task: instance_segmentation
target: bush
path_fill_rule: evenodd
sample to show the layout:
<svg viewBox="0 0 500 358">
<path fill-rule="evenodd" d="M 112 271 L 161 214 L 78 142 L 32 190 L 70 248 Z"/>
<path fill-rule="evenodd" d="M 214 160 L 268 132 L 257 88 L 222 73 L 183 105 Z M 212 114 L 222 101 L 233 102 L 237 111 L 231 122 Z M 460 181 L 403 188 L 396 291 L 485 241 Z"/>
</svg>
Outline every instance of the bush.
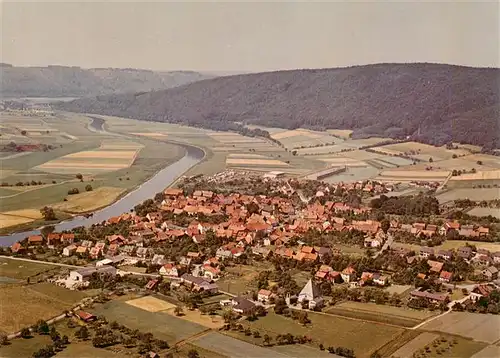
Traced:
<svg viewBox="0 0 500 358">
<path fill-rule="evenodd" d="M 93 188 L 89 183 L 88 185 L 86 185 L 85 189 L 88 193 L 89 192 L 93 190 Z"/>
<path fill-rule="evenodd" d="M 69 190 L 68 191 L 68 195 L 72 195 L 79 194 L 79 192 L 78 188 L 73 188 Z"/>
<path fill-rule="evenodd" d="M 76 178 L 80 180 L 84 179 L 83 178 L 83 175 L 79 173 L 77 175 L 76 173 Z"/>
</svg>

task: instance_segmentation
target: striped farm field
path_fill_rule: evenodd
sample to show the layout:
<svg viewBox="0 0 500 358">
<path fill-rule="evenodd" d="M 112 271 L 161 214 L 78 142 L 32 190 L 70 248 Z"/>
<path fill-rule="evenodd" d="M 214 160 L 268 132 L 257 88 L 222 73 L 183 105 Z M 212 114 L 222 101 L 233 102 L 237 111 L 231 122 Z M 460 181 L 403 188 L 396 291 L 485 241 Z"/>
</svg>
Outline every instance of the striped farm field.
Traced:
<svg viewBox="0 0 500 358">
<path fill-rule="evenodd" d="M 249 158 L 260 158 L 265 159 L 266 157 L 262 155 L 249 153 L 232 153 L 227 156 L 230 158 L 244 158 L 242 159 Z"/>
<path fill-rule="evenodd" d="M 333 165 L 346 166 L 361 167 L 368 166 L 365 162 L 350 158 L 338 157 L 333 157 L 331 158 L 319 158 L 318 160 L 326 162 Z"/>
<path fill-rule="evenodd" d="M 231 165 L 248 165 L 269 166 L 288 166 L 290 165 L 286 163 L 278 160 L 270 159 L 248 159 L 250 158 L 245 159 L 230 158 L 226 159 L 226 164 Z"/>
<path fill-rule="evenodd" d="M 41 214 L 39 210 L 33 209 L 25 209 L 21 210 L 9 211 L 0 213 L 0 228 L 4 228 L 7 227 L 21 224 L 28 223 L 41 218 Z"/>
<path fill-rule="evenodd" d="M 130 134 L 142 136 L 155 138 L 160 137 L 165 137 L 168 135 L 163 133 L 149 132 L 135 132 Z"/>
<path fill-rule="evenodd" d="M 450 171 L 422 171 L 400 170 L 402 171 L 394 170 L 386 170 L 381 173 L 381 176 L 394 177 L 402 177 L 427 178 L 433 178 L 440 177 L 445 178 L 449 175 Z"/>
<path fill-rule="evenodd" d="M 293 137 L 298 136 L 304 136 L 310 138 L 318 138 L 324 136 L 324 134 L 307 130 L 303 129 L 295 129 L 297 130 L 292 130 L 279 133 L 275 133 L 271 135 L 271 137 L 277 140 Z"/>
<path fill-rule="evenodd" d="M 132 158 L 136 155 L 137 151 L 111 151 L 98 150 L 94 151 L 84 151 L 71 154 L 64 157 L 69 158 L 101 158 L 99 157 L 108 158 L 113 158 L 128 159 Z"/>
<path fill-rule="evenodd" d="M 488 171 L 480 171 L 475 173 L 467 174 L 463 174 L 459 176 L 455 176 L 450 180 L 455 181 L 476 180 L 500 180 L 500 170 L 492 170 Z"/>
</svg>

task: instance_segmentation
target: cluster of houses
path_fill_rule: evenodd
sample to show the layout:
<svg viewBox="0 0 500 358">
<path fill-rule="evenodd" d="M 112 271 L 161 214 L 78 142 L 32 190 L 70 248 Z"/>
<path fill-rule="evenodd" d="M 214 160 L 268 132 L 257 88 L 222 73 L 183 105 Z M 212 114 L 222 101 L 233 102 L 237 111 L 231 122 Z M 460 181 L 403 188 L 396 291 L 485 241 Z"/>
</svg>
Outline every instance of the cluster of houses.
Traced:
<svg viewBox="0 0 500 358">
<path fill-rule="evenodd" d="M 467 263 L 472 264 L 479 268 L 479 272 L 484 276 L 486 280 L 494 280 L 498 278 L 498 270 L 496 266 L 500 264 L 500 252 L 491 252 L 485 249 L 477 249 L 475 250 L 470 246 L 465 245 L 454 250 L 436 250 L 430 247 L 420 247 L 417 252 L 413 251 L 406 247 L 396 245 L 391 248 L 401 255 L 407 258 L 408 263 L 410 263 L 418 257 L 422 259 L 429 259 L 427 262 L 431 267 L 431 271 L 435 271 L 436 273 L 440 274 L 439 279 L 443 282 L 450 282 L 452 279 L 452 273 L 445 271 L 440 272 L 444 263 L 432 260 L 428 258 L 438 258 L 446 261 L 451 260 L 456 257 L 464 259 Z M 436 266 L 439 270 L 433 270 Z M 410 255 L 411 253 L 415 254 L 414 256 Z M 425 277 L 421 277 L 420 278 L 425 279 Z"/>
</svg>

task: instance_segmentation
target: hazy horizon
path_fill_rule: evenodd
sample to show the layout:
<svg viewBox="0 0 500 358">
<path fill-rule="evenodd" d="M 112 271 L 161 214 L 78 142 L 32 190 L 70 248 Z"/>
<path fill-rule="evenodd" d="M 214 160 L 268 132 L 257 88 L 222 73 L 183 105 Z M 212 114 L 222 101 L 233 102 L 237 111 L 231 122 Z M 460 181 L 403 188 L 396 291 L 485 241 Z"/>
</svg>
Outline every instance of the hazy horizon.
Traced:
<svg viewBox="0 0 500 358">
<path fill-rule="evenodd" d="M 152 3 L 112 2 L 86 3 L 65 1 L 49 3 L 3 2 L 1 11 L 2 21 L 1 61 L 16 66 L 36 66 L 59 65 L 87 68 L 103 67 L 132 68 L 167 71 L 186 70 L 215 73 L 235 73 L 269 71 L 302 68 L 321 68 L 342 67 L 378 63 L 401 63 L 418 62 L 441 63 L 477 67 L 500 67 L 499 32 L 499 3 L 455 2 L 362 2 L 310 3 L 285 2 L 269 3 L 215 2 Z"/>
</svg>

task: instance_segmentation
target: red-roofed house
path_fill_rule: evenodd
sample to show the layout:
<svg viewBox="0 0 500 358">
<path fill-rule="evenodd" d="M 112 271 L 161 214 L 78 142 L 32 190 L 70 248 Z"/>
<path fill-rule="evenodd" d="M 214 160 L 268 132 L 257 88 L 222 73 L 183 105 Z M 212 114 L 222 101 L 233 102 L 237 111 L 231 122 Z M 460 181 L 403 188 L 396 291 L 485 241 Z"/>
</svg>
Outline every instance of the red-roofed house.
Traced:
<svg viewBox="0 0 500 358">
<path fill-rule="evenodd" d="M 445 271 L 443 270 L 440 274 L 439 280 L 443 282 L 447 282 L 447 283 L 451 281 L 453 274 L 451 272 Z"/>
</svg>

